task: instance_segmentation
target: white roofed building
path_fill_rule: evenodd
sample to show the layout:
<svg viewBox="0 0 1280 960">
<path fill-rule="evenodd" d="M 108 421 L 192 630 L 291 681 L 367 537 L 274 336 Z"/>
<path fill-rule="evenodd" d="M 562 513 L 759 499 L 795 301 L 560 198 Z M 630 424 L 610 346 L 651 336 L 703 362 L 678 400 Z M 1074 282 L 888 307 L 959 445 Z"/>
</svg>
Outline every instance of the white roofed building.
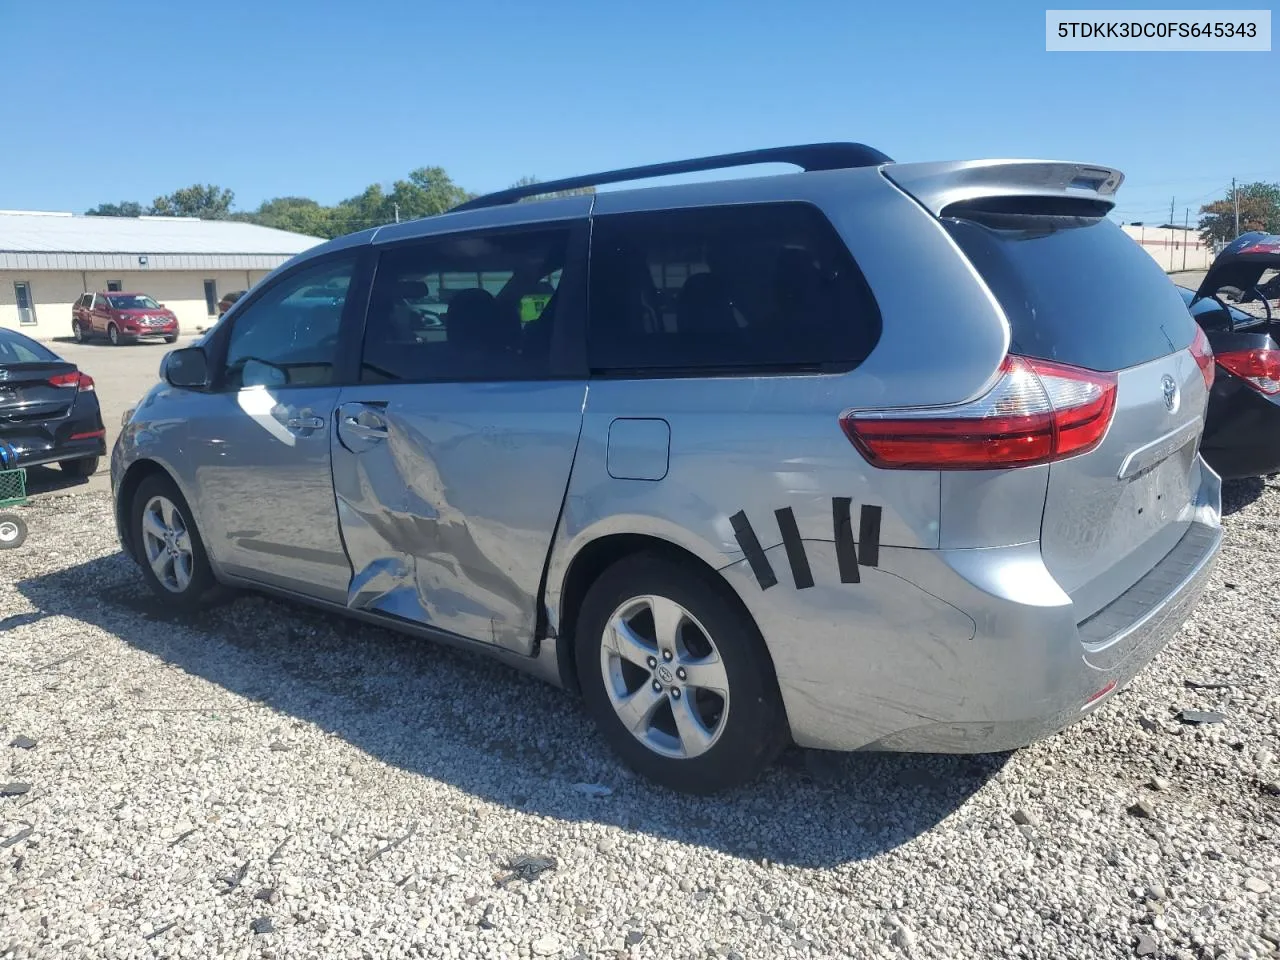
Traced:
<svg viewBox="0 0 1280 960">
<path fill-rule="evenodd" d="M 102 217 L 28 211 L 0 211 L 0 327 L 16 328 L 39 339 L 70 335 L 73 304 L 84 294 L 114 290 L 147 294 L 174 312 L 183 331 L 193 332 L 215 320 L 217 303 L 225 293 L 247 289 L 289 258 L 320 243 L 322 239 L 240 222 L 174 217 Z"/>
</svg>

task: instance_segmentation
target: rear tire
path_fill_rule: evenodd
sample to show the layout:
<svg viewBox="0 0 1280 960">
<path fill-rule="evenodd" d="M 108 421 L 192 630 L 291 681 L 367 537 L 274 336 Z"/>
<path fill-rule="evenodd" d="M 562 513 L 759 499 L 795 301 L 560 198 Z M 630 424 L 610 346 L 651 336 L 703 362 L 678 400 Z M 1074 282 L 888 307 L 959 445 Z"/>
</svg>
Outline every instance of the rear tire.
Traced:
<svg viewBox="0 0 1280 960">
<path fill-rule="evenodd" d="M 789 740 L 789 732 L 770 657 L 756 625 L 723 582 L 699 566 L 650 552 L 623 558 L 600 575 L 585 596 L 575 630 L 575 655 L 578 677 L 588 711 L 611 746 L 630 767 L 651 780 L 677 791 L 706 794 L 745 784 L 767 768 Z"/>
<path fill-rule="evenodd" d="M 163 604 L 177 611 L 191 612 L 205 605 L 216 583 L 205 549 L 187 502 L 171 479 L 164 475 L 156 474 L 143 479 L 134 494 L 129 513 L 129 531 L 135 555 L 148 586 Z"/>
<path fill-rule="evenodd" d="M 87 338 L 85 334 L 82 326 L 79 320 L 73 320 L 72 327 L 72 335 L 75 342 L 79 344 L 84 343 Z"/>
<path fill-rule="evenodd" d="M 0 513 L 0 549 L 15 549 L 22 546 L 28 536 L 28 529 L 21 517 L 11 513 Z"/>
<path fill-rule="evenodd" d="M 93 456 L 59 462 L 59 466 L 62 471 L 70 476 L 83 479 L 87 479 L 96 473 L 100 464 L 100 457 Z"/>
<path fill-rule="evenodd" d="M 108 338 L 113 346 L 119 346 L 122 342 L 119 331 L 116 325 L 113 323 L 108 326 Z"/>
</svg>

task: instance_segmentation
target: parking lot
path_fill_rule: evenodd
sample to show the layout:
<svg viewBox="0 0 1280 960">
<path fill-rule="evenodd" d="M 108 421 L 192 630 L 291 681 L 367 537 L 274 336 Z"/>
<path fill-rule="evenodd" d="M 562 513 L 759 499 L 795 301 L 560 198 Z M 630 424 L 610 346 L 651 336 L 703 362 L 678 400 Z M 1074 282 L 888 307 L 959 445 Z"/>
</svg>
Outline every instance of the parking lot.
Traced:
<svg viewBox="0 0 1280 960">
<path fill-rule="evenodd" d="M 104 471 L 80 487 L 63 486 L 54 470 L 34 472 L 28 543 L 0 562 L 0 959 L 23 957 L 933 957 L 1265 957 L 1280 949 L 1280 581 L 1280 482 L 1233 482 L 1224 488 L 1226 547 L 1204 599 L 1166 651 L 1122 694 L 1066 733 L 1011 755 L 969 757 L 791 754 L 759 784 L 714 800 L 676 796 L 627 775 L 611 757 L 574 698 L 489 662 L 261 597 L 236 596 L 198 617 L 177 620 L 159 611 L 116 543 Z M 164 347 L 57 344 L 53 347 L 96 379 L 111 443 L 123 412 L 154 380 Z M 1178 719 L 1178 711 L 1205 711 L 1201 724 Z"/>
</svg>

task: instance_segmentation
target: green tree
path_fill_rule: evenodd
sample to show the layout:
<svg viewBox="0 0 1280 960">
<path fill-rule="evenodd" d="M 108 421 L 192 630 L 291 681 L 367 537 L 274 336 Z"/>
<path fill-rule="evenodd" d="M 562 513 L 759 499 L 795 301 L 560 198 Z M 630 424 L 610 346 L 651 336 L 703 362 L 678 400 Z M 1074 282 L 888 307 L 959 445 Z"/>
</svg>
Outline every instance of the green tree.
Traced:
<svg viewBox="0 0 1280 960">
<path fill-rule="evenodd" d="M 1280 233 L 1280 183 L 1254 182 L 1237 185 L 1234 195 L 1229 189 L 1225 198 L 1202 206 L 1198 224 L 1202 241 L 1211 245 L 1215 242 L 1229 242 L 1237 236 L 1235 216 L 1237 197 L 1239 202 L 1239 233 L 1263 230 L 1269 233 Z"/>
<path fill-rule="evenodd" d="M 234 191 L 212 185 L 202 185 L 196 184 L 156 198 L 153 202 L 150 213 L 154 215 L 169 216 L 196 217 L 213 220 L 229 218 L 234 196 Z"/>
<path fill-rule="evenodd" d="M 596 193 L 596 189 L 593 185 L 585 187 L 539 194 L 525 198 L 521 201 L 580 195 L 590 195 Z M 537 176 L 524 176 L 511 185 L 511 189 L 534 185 L 542 182 Z"/>
<path fill-rule="evenodd" d="M 400 220 L 413 219 L 441 214 L 473 196 L 452 181 L 442 167 L 422 167 L 410 172 L 406 180 L 396 180 L 385 200 L 391 207 L 393 221 L 397 212 Z"/>
<path fill-rule="evenodd" d="M 143 209 L 139 203 L 131 201 L 125 201 L 118 204 L 110 203 L 104 203 L 86 211 L 86 215 L 93 216 L 126 217 L 137 217 L 143 213 Z"/>
<path fill-rule="evenodd" d="M 242 219 L 264 226 L 312 236 L 329 238 L 336 235 L 333 208 L 323 206 L 311 198 L 295 197 L 281 197 L 265 201 L 251 214 L 232 215 L 236 219 Z"/>
</svg>

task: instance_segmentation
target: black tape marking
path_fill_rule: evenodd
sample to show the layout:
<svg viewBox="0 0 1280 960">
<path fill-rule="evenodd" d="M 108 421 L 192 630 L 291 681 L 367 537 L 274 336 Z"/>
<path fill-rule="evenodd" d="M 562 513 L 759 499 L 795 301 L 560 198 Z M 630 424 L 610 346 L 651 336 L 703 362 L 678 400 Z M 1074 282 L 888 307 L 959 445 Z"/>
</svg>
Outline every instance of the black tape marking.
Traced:
<svg viewBox="0 0 1280 960">
<path fill-rule="evenodd" d="M 814 586 L 814 580 L 792 508 L 786 507 L 775 510 L 775 514 L 796 588 L 803 589 Z"/>
<path fill-rule="evenodd" d="M 859 563 L 873 568 L 878 566 L 882 507 L 863 505 L 860 512 L 860 532 L 858 540 Z"/>
<path fill-rule="evenodd" d="M 771 565 L 744 511 L 740 511 L 729 518 L 740 547 L 762 589 L 766 590 L 778 582 Z"/>
<path fill-rule="evenodd" d="M 861 578 L 858 569 L 858 559 L 852 534 L 850 513 L 852 498 L 838 497 L 832 499 L 834 536 L 840 579 L 842 583 L 859 583 Z"/>
</svg>

